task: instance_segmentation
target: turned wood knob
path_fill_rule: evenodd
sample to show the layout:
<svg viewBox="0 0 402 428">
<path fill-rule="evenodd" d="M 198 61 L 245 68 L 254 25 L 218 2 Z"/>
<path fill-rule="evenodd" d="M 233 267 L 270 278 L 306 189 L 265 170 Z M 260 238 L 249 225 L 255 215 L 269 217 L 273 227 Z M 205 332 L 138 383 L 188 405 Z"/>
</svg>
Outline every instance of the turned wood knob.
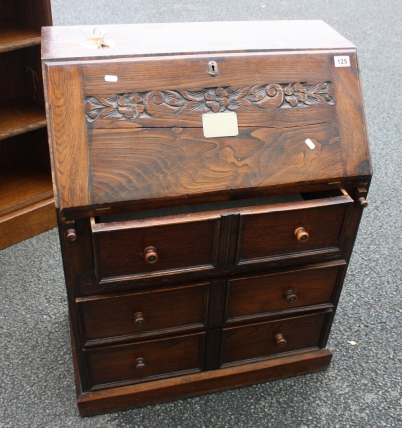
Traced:
<svg viewBox="0 0 402 428">
<path fill-rule="evenodd" d="M 309 238 L 309 233 L 302 227 L 298 227 L 294 232 L 294 233 L 296 237 L 299 242 L 306 242 Z"/>
<path fill-rule="evenodd" d="M 77 236 L 76 234 L 76 230 L 74 229 L 70 229 L 68 230 L 67 231 L 67 239 L 70 241 L 75 241 Z"/>
<path fill-rule="evenodd" d="M 143 312 L 137 312 L 133 314 L 134 322 L 134 323 L 136 327 L 140 328 L 145 326 L 145 320 Z"/>
<path fill-rule="evenodd" d="M 282 347 L 286 345 L 287 343 L 286 339 L 284 338 L 283 334 L 277 334 L 275 337 L 276 342 L 277 346 Z"/>
<path fill-rule="evenodd" d="M 284 293 L 284 297 L 287 302 L 290 303 L 294 303 L 297 299 L 297 297 L 295 293 L 291 288 Z"/>
<path fill-rule="evenodd" d="M 150 247 L 145 248 L 144 253 L 145 257 L 145 261 L 150 264 L 152 264 L 158 261 L 158 255 L 156 251 L 155 247 L 150 246 Z"/>
<path fill-rule="evenodd" d="M 146 368 L 145 359 L 143 358 L 137 358 L 136 361 L 136 370 L 139 371 L 144 371 Z"/>
<path fill-rule="evenodd" d="M 358 199 L 358 203 L 359 202 L 361 207 L 364 208 L 368 206 L 368 202 L 365 197 L 361 197 Z"/>
</svg>

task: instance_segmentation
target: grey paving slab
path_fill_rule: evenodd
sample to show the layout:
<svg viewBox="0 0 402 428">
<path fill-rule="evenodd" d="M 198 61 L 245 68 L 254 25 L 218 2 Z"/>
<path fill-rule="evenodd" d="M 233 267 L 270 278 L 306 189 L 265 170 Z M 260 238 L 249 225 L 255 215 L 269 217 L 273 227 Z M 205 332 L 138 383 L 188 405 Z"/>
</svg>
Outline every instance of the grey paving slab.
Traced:
<svg viewBox="0 0 402 428">
<path fill-rule="evenodd" d="M 327 371 L 210 395 L 118 413 L 81 419 L 76 409 L 64 282 L 57 233 L 53 230 L 4 250 L 0 254 L 0 427 L 223 427 L 402 427 L 402 298 L 401 294 L 402 224 L 401 209 L 402 143 L 402 104 L 400 100 L 402 89 L 402 6 L 400 0 L 356 1 L 301 0 L 297 1 L 242 1 L 238 0 L 162 1 L 52 0 L 54 25 L 154 22 L 283 19 L 323 19 L 358 46 L 367 119 L 375 172 L 369 198 L 370 204 L 364 215 L 329 344 L 334 353 L 333 363 Z M 348 344 L 352 340 L 358 343 L 354 346 Z"/>
</svg>

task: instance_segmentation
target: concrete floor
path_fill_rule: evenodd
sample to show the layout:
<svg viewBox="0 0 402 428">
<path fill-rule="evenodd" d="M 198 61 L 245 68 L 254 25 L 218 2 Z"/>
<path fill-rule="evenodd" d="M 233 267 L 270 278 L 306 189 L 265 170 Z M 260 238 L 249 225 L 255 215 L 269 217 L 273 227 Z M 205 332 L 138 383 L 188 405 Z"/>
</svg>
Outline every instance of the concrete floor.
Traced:
<svg viewBox="0 0 402 428">
<path fill-rule="evenodd" d="M 162 1 L 51 0 L 55 25 L 190 21 L 294 19 L 323 19 L 358 46 L 367 120 L 375 173 L 369 197 L 370 205 L 365 211 L 329 344 L 335 355 L 331 367 L 323 372 L 140 409 L 83 419 L 79 417 L 76 407 L 64 281 L 57 232 L 53 230 L 11 247 L 0 252 L 0 427 L 251 427 L 402 427 L 402 321 L 401 274 L 402 234 L 401 205 L 402 145 L 400 139 L 402 132 L 402 25 L 402 6 L 400 0 L 354 0 L 244 1 L 238 0 Z M 358 345 L 352 346 L 347 341 L 356 341 Z"/>
</svg>

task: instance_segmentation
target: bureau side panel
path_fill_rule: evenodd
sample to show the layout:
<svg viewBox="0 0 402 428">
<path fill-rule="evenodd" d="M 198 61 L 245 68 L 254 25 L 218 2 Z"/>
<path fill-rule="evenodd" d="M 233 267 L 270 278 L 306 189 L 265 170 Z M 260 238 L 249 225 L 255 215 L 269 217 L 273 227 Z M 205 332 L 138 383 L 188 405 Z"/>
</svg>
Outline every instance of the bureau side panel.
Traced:
<svg viewBox="0 0 402 428">
<path fill-rule="evenodd" d="M 52 163 L 52 171 L 54 183 L 56 200 L 56 206 L 61 209 L 72 206 L 85 206 L 90 204 L 89 181 L 89 160 L 85 114 L 83 102 L 83 96 L 81 72 L 78 65 L 50 65 L 44 64 L 46 99 L 46 105 L 49 134 L 49 141 Z"/>
<path fill-rule="evenodd" d="M 337 102 L 336 108 L 339 121 L 339 131 L 341 139 L 343 143 L 342 148 L 344 158 L 345 170 L 345 176 L 364 175 L 372 175 L 372 169 L 364 113 L 364 109 L 361 92 L 357 58 L 356 52 L 347 52 L 350 59 L 350 67 L 334 67 L 334 80 L 337 84 L 334 87 L 335 95 Z"/>
</svg>

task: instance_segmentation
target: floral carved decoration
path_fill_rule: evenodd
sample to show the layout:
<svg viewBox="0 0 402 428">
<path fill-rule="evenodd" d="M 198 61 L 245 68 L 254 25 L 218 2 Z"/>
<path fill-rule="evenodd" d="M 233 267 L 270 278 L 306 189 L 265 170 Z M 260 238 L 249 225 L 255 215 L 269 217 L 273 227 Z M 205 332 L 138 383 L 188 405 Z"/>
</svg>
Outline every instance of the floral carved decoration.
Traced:
<svg viewBox="0 0 402 428">
<path fill-rule="evenodd" d="M 149 117 L 165 117 L 174 116 L 184 113 L 197 112 L 201 113 L 231 111 L 247 108 L 263 110 L 277 108 L 290 108 L 307 107 L 317 104 L 327 104 L 331 105 L 335 104 L 333 82 L 315 83 L 315 84 L 295 82 L 286 84 L 273 84 L 248 86 L 237 89 L 226 87 L 205 88 L 197 91 L 184 91 L 163 90 L 144 92 L 129 92 L 116 94 L 110 97 L 90 96 L 85 97 L 85 103 L 87 122 L 93 122 L 99 119 L 130 121 L 140 118 Z"/>
</svg>

